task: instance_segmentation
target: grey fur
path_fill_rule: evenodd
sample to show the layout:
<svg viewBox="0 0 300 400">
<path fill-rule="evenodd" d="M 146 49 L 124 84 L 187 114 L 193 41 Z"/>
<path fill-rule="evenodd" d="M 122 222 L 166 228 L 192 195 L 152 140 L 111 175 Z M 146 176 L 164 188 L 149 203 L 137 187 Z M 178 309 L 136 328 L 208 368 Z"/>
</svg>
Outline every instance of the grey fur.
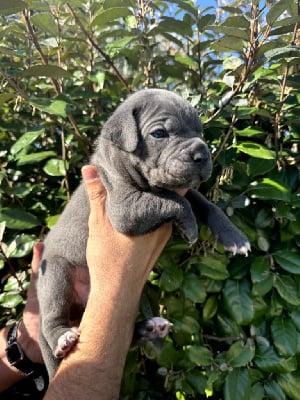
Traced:
<svg viewBox="0 0 300 400">
<path fill-rule="evenodd" d="M 137 92 L 120 105 L 105 124 L 98 140 L 96 150 L 90 161 L 96 166 L 107 191 L 107 211 L 110 221 L 117 230 L 132 235 L 139 235 L 153 230 L 165 222 L 172 220 L 186 240 L 192 243 L 198 239 L 197 220 L 206 223 L 226 248 L 235 253 L 247 254 L 250 246 L 246 238 L 227 218 L 219 209 L 194 190 L 190 189 L 185 199 L 173 191 L 182 188 L 191 189 L 210 177 L 212 164 L 208 148 L 200 136 L 201 126 L 197 113 L 188 102 L 172 92 L 156 89 L 150 89 Z M 75 192 L 56 225 L 47 236 L 38 281 L 38 290 L 41 318 L 41 334 L 40 341 L 42 352 L 51 378 L 59 365 L 59 359 L 53 355 L 60 337 L 70 330 L 68 324 L 70 305 L 74 300 L 73 279 L 76 268 L 87 268 L 85 253 L 88 234 L 89 203 L 83 182 Z M 153 136 L 167 136 L 160 138 Z"/>
</svg>

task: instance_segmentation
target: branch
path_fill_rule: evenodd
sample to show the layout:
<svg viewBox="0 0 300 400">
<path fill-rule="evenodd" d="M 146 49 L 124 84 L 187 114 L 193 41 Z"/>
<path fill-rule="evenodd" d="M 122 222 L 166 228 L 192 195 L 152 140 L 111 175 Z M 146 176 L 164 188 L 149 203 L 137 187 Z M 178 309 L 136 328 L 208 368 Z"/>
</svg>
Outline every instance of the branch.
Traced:
<svg viewBox="0 0 300 400">
<path fill-rule="evenodd" d="M 107 63 L 113 70 L 115 74 L 119 80 L 130 94 L 131 90 L 131 89 L 119 71 L 115 66 L 112 60 L 98 45 L 94 40 L 87 30 L 85 28 L 78 16 L 77 16 L 72 8 L 69 3 L 66 3 L 68 9 L 78 25 L 91 44 L 101 55 Z"/>
<path fill-rule="evenodd" d="M 30 12 L 27 10 L 23 10 L 23 14 L 30 37 L 35 47 L 38 52 L 43 65 L 48 65 L 48 60 L 46 56 L 44 54 L 40 46 L 32 26 L 30 20 Z M 78 127 L 72 115 L 67 113 L 67 117 L 72 126 L 74 130 L 75 136 L 77 136 L 81 141 L 83 138 L 83 136 Z M 53 88 L 57 95 L 61 94 L 62 92 L 61 88 L 57 80 L 53 78 L 50 78 Z"/>
</svg>

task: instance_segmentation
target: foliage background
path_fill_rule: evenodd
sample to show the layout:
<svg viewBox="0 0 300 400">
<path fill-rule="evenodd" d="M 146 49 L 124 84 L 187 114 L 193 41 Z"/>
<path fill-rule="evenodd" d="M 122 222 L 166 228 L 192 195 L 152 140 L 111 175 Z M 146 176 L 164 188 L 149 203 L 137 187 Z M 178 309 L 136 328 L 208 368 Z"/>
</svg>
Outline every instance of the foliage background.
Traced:
<svg viewBox="0 0 300 400">
<path fill-rule="evenodd" d="M 253 249 L 248 258 L 228 255 L 205 227 L 200 227 L 200 242 L 190 249 L 176 234 L 167 246 L 150 278 L 141 303 L 141 318 L 159 312 L 174 323 L 173 331 L 164 343 L 129 352 L 121 399 L 180 399 L 271 400 L 300 399 L 300 254 L 300 198 L 299 185 L 300 89 L 299 6 L 296 0 L 236 0 L 206 8 L 190 0 L 96 0 L 63 2 L 59 0 L 1 0 L 0 55 L 0 205 L 1 273 L 0 324 L 20 315 L 24 306 L 32 247 L 53 225 L 80 179 L 80 167 L 86 163 L 102 124 L 128 93 L 146 87 L 158 87 L 173 90 L 190 100 L 198 111 L 204 126 L 204 136 L 212 152 L 214 171 L 211 178 L 200 190 L 217 203 L 248 236 Z M 15 389 L 14 398 L 22 397 Z"/>
</svg>

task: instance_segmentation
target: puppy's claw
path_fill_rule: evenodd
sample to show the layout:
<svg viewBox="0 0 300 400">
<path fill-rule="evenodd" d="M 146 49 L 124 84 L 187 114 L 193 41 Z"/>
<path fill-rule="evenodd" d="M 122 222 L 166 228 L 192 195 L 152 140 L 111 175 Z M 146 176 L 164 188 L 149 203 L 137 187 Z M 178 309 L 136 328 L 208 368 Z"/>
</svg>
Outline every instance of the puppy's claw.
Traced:
<svg viewBox="0 0 300 400">
<path fill-rule="evenodd" d="M 54 354 L 57 358 L 61 358 L 65 357 L 68 352 L 72 349 L 78 340 L 80 333 L 79 328 L 75 327 L 73 327 L 69 330 L 68 330 L 62 335 L 58 338 L 58 341 L 57 346 L 54 352 Z"/>
<path fill-rule="evenodd" d="M 235 244 L 232 246 L 225 247 L 226 250 L 230 251 L 234 255 L 238 254 L 245 255 L 247 258 L 248 254 L 248 251 L 251 251 L 251 247 L 249 242 L 245 242 L 243 245 L 239 246 L 238 246 Z"/>
</svg>

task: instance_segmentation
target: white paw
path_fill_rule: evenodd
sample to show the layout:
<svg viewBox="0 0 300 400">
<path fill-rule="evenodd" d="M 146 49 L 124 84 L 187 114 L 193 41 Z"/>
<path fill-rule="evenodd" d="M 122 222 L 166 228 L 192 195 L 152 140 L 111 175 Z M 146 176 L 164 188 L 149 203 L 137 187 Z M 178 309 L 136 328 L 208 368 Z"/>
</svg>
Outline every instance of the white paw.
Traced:
<svg viewBox="0 0 300 400">
<path fill-rule="evenodd" d="M 68 352 L 72 349 L 78 340 L 80 333 L 79 328 L 75 327 L 73 327 L 58 338 L 58 341 L 57 346 L 54 352 L 54 354 L 57 358 L 61 358 L 65 357 Z"/>
</svg>

